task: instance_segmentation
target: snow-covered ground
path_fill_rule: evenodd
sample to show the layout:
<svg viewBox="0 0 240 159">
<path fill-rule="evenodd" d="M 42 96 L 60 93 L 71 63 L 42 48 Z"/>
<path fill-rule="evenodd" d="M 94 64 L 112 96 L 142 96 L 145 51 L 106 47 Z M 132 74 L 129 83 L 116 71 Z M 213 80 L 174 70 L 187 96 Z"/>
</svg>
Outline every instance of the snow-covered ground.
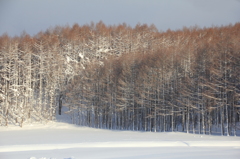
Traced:
<svg viewBox="0 0 240 159">
<path fill-rule="evenodd" d="M 142 132 L 106 130 L 92 128 L 82 127 L 63 122 L 59 119 L 58 122 L 52 122 L 45 125 L 41 124 L 26 125 L 22 128 L 14 126 L 4 127 L 0 127 L 0 159 L 186 159 L 190 158 L 199 159 L 239 159 L 240 153 L 240 137 L 212 136 L 207 135 L 189 134 L 176 132 L 160 133 Z"/>
</svg>

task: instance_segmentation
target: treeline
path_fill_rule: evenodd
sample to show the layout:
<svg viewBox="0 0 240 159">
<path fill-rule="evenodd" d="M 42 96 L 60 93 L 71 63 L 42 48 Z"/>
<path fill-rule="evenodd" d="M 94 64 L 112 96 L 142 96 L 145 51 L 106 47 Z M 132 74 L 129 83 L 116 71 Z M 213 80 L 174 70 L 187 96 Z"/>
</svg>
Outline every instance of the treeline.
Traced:
<svg viewBox="0 0 240 159">
<path fill-rule="evenodd" d="M 116 26 L 107 26 L 100 22 L 95 24 L 80 26 L 76 24 L 72 27 L 56 27 L 40 33 L 34 37 L 24 34 L 20 37 L 11 38 L 6 35 L 0 37 L 1 56 L 0 61 L 1 80 L 0 91 L 0 120 L 2 125 L 7 125 L 8 123 L 19 124 L 29 121 L 44 121 L 53 120 L 57 109 L 61 113 L 62 100 L 69 108 L 68 112 L 72 118 L 72 122 L 81 125 L 99 128 L 148 131 L 179 131 L 208 134 L 217 133 L 224 135 L 238 135 L 240 115 L 240 24 L 202 29 L 195 27 L 174 31 L 159 32 L 154 26 L 140 25 L 132 28 L 124 24 Z"/>
<path fill-rule="evenodd" d="M 67 93 L 66 87 L 76 75 L 80 75 L 88 63 L 96 63 L 103 65 L 102 61 L 111 55 L 117 57 L 123 54 L 133 52 L 143 48 L 142 44 L 149 42 L 146 40 L 151 40 L 157 31 L 154 26 L 138 25 L 133 29 L 125 24 L 114 26 L 107 26 L 101 22 L 96 24 L 92 23 L 89 25 L 80 26 L 76 24 L 71 27 L 69 26 L 51 28 L 44 32 L 39 32 L 36 36 L 31 36 L 24 32 L 20 37 L 10 37 L 6 34 L 0 36 L 0 125 L 4 125 L 13 124 L 22 126 L 26 122 L 47 122 L 55 118 L 57 105 L 62 102 L 60 100 Z M 148 49 L 145 46 L 145 51 Z"/>
</svg>

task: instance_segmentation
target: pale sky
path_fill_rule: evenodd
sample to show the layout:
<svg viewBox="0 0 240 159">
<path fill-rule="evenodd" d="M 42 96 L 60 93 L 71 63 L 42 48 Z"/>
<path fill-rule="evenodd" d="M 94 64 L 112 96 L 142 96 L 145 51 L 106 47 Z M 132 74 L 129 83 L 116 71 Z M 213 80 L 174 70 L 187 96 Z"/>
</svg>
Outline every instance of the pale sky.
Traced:
<svg viewBox="0 0 240 159">
<path fill-rule="evenodd" d="M 50 27 L 53 27 L 57 25 L 63 26 L 68 25 L 72 26 L 75 22 L 80 25 L 89 24 L 92 22 L 98 23 L 101 19 L 106 25 L 117 25 L 124 22 L 133 27 L 139 23 L 155 24 L 159 31 L 165 31 L 168 29 L 176 30 L 177 29 L 181 29 L 185 26 L 188 27 L 197 25 L 200 27 L 206 27 L 226 25 L 233 23 L 240 22 L 240 0 L 0 0 L 0 35 L 7 33 L 11 36 L 20 35 L 24 30 L 31 35 L 35 35 L 40 31 L 44 31 Z"/>
</svg>

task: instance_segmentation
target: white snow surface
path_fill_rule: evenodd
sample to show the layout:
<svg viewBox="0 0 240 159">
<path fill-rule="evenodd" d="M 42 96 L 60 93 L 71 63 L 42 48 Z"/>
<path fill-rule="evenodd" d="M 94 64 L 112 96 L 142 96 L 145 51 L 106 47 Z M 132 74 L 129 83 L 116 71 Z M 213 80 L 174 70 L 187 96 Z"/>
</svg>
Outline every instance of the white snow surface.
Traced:
<svg viewBox="0 0 240 159">
<path fill-rule="evenodd" d="M 235 159 L 239 159 L 240 153 L 240 137 L 226 136 L 214 136 L 195 134 L 189 134 L 177 132 L 172 132 L 162 133 L 129 131 L 107 130 L 92 128 L 78 126 L 57 120 L 57 122 L 52 122 L 45 124 L 33 124 L 26 125 L 22 128 L 14 126 L 4 127 L 0 127 L 0 159 L 186 159 L 190 158 L 199 159 L 224 159 L 228 158 Z"/>
</svg>

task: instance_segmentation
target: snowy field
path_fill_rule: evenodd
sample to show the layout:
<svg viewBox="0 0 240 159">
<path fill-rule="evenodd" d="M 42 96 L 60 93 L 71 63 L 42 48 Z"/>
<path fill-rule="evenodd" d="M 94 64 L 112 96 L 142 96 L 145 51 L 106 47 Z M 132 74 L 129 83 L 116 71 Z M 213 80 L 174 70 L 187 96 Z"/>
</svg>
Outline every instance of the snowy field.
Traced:
<svg viewBox="0 0 240 159">
<path fill-rule="evenodd" d="M 26 125 L 22 128 L 14 126 L 4 127 L 0 127 L 0 159 L 191 159 L 239 159 L 240 153 L 240 137 L 213 136 L 181 133 L 176 132 L 160 133 L 142 132 L 105 130 L 83 127 L 78 126 L 62 122 L 51 122 L 46 125 L 40 124 Z"/>
</svg>

